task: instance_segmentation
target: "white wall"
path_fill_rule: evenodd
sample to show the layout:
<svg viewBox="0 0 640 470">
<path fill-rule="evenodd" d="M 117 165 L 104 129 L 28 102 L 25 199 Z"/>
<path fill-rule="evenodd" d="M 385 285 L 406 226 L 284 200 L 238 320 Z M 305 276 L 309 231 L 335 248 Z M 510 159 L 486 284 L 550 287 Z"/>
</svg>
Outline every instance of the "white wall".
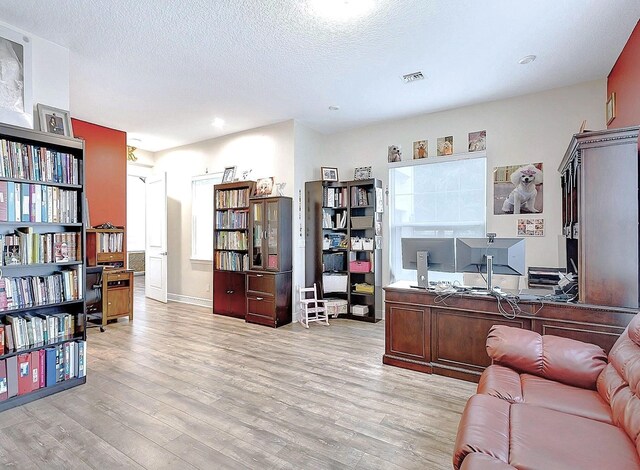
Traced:
<svg viewBox="0 0 640 470">
<path fill-rule="evenodd" d="M 559 252 L 561 226 L 560 181 L 557 169 L 573 133 L 577 132 L 583 120 L 587 119 L 587 129 L 605 129 L 604 106 L 606 99 L 606 79 L 576 85 L 513 98 L 377 124 L 325 137 L 322 161 L 316 162 L 317 174 L 320 166 L 337 166 L 341 180 L 351 179 L 355 167 L 372 165 L 374 177 L 382 179 L 385 188 L 388 182 L 387 146 L 398 144 L 402 146 L 404 160 L 412 158 L 412 141 L 427 139 L 429 143 L 429 156 L 436 154 L 436 141 L 438 137 L 454 135 L 454 152 L 465 152 L 469 132 L 487 130 L 487 231 L 495 232 L 502 237 L 516 236 L 516 215 L 493 216 L 493 192 L 491 171 L 497 166 L 534 162 L 544 162 L 544 203 L 545 237 L 527 237 L 527 264 L 535 266 L 564 266 L 564 255 Z M 383 244 L 383 258 L 385 265 L 383 272 L 383 284 L 389 283 L 387 244 Z M 388 238 L 388 204 L 386 206 L 384 236 Z"/>
<path fill-rule="evenodd" d="M 194 299 L 212 301 L 212 262 L 191 261 L 191 180 L 193 176 L 220 171 L 229 166 L 237 166 L 236 176 L 241 175 L 242 171 L 251 169 L 250 179 L 273 176 L 276 182 L 285 182 L 284 195 L 294 197 L 294 124 L 292 120 L 160 152 L 154 154 L 155 172 L 163 171 L 167 173 L 168 220 L 168 291 L 171 298 L 185 300 Z"/>
<path fill-rule="evenodd" d="M 294 170 L 295 176 L 295 185 L 293 195 L 293 281 L 293 318 L 296 322 L 299 309 L 297 287 L 305 285 L 305 198 L 305 182 L 320 178 L 320 165 L 324 139 L 323 135 L 297 122 L 294 126 L 295 142 L 294 140 L 295 166 Z"/>
<path fill-rule="evenodd" d="M 69 50 L 63 47 L 0 21 L 0 25 L 21 33 L 30 39 L 32 51 L 32 85 L 33 115 L 36 116 L 35 105 L 40 103 L 66 110 L 70 110 L 69 66 Z M 37 118 L 34 121 L 37 127 Z"/>
</svg>

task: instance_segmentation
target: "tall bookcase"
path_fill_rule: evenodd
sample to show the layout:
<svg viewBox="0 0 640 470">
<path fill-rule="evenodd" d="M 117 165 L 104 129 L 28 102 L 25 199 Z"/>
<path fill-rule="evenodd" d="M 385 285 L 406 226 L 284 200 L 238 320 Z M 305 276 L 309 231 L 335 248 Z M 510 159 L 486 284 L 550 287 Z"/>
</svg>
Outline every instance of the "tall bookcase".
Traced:
<svg viewBox="0 0 640 470">
<path fill-rule="evenodd" d="M 86 379 L 86 324 L 84 294 L 85 278 L 85 233 L 83 221 L 84 181 L 84 141 L 7 125 L 0 125 L 0 243 L 1 248 L 0 311 L 0 411 L 85 383 Z"/>
<path fill-rule="evenodd" d="M 306 238 L 305 242 L 306 262 L 305 278 L 307 285 L 317 283 L 323 298 L 334 298 L 346 300 L 348 304 L 347 318 L 375 322 L 382 319 L 381 253 L 382 241 L 382 182 L 376 178 L 343 182 L 312 181 L 305 184 L 305 204 Z"/>
<path fill-rule="evenodd" d="M 214 185 L 214 218 L 213 305 L 213 313 L 245 319 L 246 314 L 246 272 L 249 268 L 249 199 L 253 190 L 255 182 L 251 181 L 236 182 Z"/>
</svg>

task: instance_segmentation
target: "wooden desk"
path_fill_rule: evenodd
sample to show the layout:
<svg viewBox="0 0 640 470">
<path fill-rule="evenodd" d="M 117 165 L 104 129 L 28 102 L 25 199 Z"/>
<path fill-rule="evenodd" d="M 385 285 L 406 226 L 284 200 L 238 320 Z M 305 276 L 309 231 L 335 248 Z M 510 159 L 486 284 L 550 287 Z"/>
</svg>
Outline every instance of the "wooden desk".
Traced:
<svg viewBox="0 0 640 470">
<path fill-rule="evenodd" d="M 635 310 L 579 304 L 545 302 L 543 306 L 538 302 L 520 302 L 522 314 L 513 319 L 506 318 L 499 312 L 497 301 L 494 297 L 469 294 L 450 295 L 445 301 L 442 296 L 428 291 L 410 288 L 408 283 L 397 283 L 385 287 L 385 352 L 382 363 L 423 372 L 438 374 L 477 382 L 481 373 L 491 363 L 485 348 L 487 334 L 492 325 L 498 324 L 528 329 L 543 334 L 553 334 L 599 345 L 608 352 L 635 314 Z"/>
<path fill-rule="evenodd" d="M 119 269 L 106 269 L 103 271 L 102 296 L 102 326 L 106 325 L 108 321 L 123 316 L 128 316 L 130 321 L 133 321 L 133 270 Z"/>
</svg>

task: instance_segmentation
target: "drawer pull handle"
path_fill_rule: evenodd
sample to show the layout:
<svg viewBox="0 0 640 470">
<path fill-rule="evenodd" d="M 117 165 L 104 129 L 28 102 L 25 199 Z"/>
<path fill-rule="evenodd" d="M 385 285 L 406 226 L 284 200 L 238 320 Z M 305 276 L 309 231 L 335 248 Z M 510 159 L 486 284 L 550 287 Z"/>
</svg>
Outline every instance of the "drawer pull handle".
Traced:
<svg viewBox="0 0 640 470">
<path fill-rule="evenodd" d="M 227 294 L 233 294 L 234 292 L 234 290 L 227 290 Z"/>
<path fill-rule="evenodd" d="M 256 274 L 256 277 L 263 277 L 263 274 Z"/>
<path fill-rule="evenodd" d="M 257 302 L 258 301 L 261 301 L 265 299 L 262 297 L 256 297 Z"/>
</svg>

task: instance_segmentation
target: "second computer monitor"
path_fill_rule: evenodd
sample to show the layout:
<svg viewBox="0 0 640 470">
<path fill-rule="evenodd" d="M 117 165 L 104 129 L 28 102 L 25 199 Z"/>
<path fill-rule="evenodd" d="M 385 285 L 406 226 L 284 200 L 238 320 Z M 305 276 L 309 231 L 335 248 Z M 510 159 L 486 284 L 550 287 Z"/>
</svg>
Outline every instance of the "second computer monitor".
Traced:
<svg viewBox="0 0 640 470">
<path fill-rule="evenodd" d="M 495 238 L 491 244 L 488 238 L 458 238 L 456 241 L 456 264 L 458 272 L 487 273 L 487 256 L 493 256 L 493 274 L 525 275 L 525 240 L 521 238 Z"/>
<path fill-rule="evenodd" d="M 402 238 L 401 242 L 402 246 L 402 259 L 403 269 L 418 271 L 418 285 L 421 287 L 428 287 L 428 271 L 455 272 L 455 239 L 451 238 Z"/>
</svg>

